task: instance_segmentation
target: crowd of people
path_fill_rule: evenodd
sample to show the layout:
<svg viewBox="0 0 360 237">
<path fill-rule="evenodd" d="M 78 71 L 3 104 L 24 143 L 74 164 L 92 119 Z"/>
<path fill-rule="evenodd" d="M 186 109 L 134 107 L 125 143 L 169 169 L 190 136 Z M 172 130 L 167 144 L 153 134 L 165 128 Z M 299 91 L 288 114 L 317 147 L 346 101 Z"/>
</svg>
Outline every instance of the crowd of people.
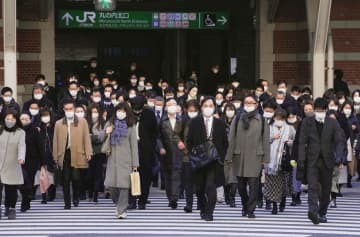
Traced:
<svg viewBox="0 0 360 237">
<path fill-rule="evenodd" d="M 29 210 L 37 190 L 36 177 L 41 168 L 56 179 L 47 190 L 42 190 L 42 204 L 55 200 L 57 188 L 62 186 L 65 210 L 77 207 L 80 201 L 88 199 L 97 204 L 99 193 L 105 193 L 107 198 L 111 197 L 116 206 L 116 217 L 122 219 L 127 217 L 127 211 L 133 209 L 146 209 L 151 186 L 164 189 L 171 209 L 178 209 L 178 199 L 184 198 L 186 204 L 183 208 L 186 213 L 192 212 L 194 207 L 200 211 L 200 217 L 206 221 L 212 221 L 217 202 L 224 202 L 232 208 L 236 207 L 235 198 L 237 191 L 241 197 L 242 217 L 255 218 L 255 208 L 264 208 L 275 215 L 286 210 L 286 197 L 291 196 L 291 206 L 301 205 L 302 184 L 308 186 L 308 217 L 314 224 L 325 223 L 328 207 L 337 208 L 336 198 L 342 195 L 341 188 L 345 185 L 350 188 L 355 174 L 360 172 L 360 163 L 356 162 L 360 151 L 360 89 L 351 93 L 343 79 L 342 70 L 335 71 L 335 88 L 326 90 L 321 98 L 313 98 L 311 88 L 294 86 L 289 90 L 287 81 L 279 81 L 272 93 L 268 81 L 260 79 L 255 88 L 249 90 L 241 87 L 241 82 L 235 77 L 228 81 L 220 79 L 218 66 L 212 67 L 212 75 L 205 85 L 198 84 L 196 72 L 172 85 L 164 79 L 154 83 L 132 63 L 128 75 L 120 80 L 113 70 L 100 70 L 96 59 L 91 59 L 89 64 L 79 76 L 72 74 L 67 77 L 62 89 L 50 87 L 42 74 L 36 77 L 31 99 L 25 102 L 21 108 L 13 98 L 12 88 L 3 87 L 1 91 L 0 162 L 0 201 L 4 186 L 5 214 L 9 219 L 16 219 L 16 206 L 19 189 L 21 194 L 21 213 Z M 194 150 L 204 143 L 213 144 L 205 149 L 215 150 L 219 158 L 201 167 L 195 167 L 193 162 Z M 140 171 L 141 196 L 132 196 L 130 174 L 134 171 Z M 194 205 L 194 195 L 198 202 Z"/>
</svg>

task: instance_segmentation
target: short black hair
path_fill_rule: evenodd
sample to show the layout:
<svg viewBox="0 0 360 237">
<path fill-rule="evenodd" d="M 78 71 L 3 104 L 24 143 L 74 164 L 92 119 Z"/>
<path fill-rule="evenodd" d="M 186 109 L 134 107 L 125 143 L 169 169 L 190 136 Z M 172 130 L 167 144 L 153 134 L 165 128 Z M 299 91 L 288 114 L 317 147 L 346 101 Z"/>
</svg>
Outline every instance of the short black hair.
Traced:
<svg viewBox="0 0 360 237">
<path fill-rule="evenodd" d="M 268 99 L 268 100 L 264 102 L 262 108 L 263 106 L 263 109 L 267 108 L 271 108 L 271 109 L 275 110 L 277 109 L 277 105 L 274 100 L 270 99 Z"/>
<path fill-rule="evenodd" d="M 73 100 L 69 98 L 65 98 L 62 102 L 63 107 L 68 104 L 73 104 L 75 108 L 75 104 L 74 100 Z"/>
<path fill-rule="evenodd" d="M 340 69 L 336 69 L 334 72 L 335 76 L 336 74 L 336 79 L 340 79 L 341 80 L 342 79 L 344 74 L 343 72 L 344 71 Z"/>
<path fill-rule="evenodd" d="M 214 97 L 212 96 L 205 96 L 203 100 L 201 102 L 201 108 L 203 106 L 206 101 L 211 100 L 213 103 L 215 107 L 216 103 L 216 102 Z"/>
<path fill-rule="evenodd" d="M 35 82 L 39 81 L 40 80 L 45 80 L 45 75 L 43 74 L 38 74 L 35 78 Z"/>
<path fill-rule="evenodd" d="M 7 92 L 9 92 L 13 93 L 13 90 L 9 87 L 3 87 L 1 91 L 2 96 L 3 95 Z"/>
<path fill-rule="evenodd" d="M 280 84 L 285 84 L 286 87 L 288 85 L 286 81 L 285 80 L 281 80 L 277 82 L 277 86 L 282 85 Z"/>
<path fill-rule="evenodd" d="M 299 86 L 294 86 L 291 88 L 291 92 L 298 91 L 296 92 L 301 92 L 301 90 Z"/>
<path fill-rule="evenodd" d="M 321 98 L 319 97 L 318 99 L 317 97 L 314 103 L 314 109 L 317 109 L 326 110 L 328 106 L 328 104 L 326 100 L 327 99 Z"/>
</svg>

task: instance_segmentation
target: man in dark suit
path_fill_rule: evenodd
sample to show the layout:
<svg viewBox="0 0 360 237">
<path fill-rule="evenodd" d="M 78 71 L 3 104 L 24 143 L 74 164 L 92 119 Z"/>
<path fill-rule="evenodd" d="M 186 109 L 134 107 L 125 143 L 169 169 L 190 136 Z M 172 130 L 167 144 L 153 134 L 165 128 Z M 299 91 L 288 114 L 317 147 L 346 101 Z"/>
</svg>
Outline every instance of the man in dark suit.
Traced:
<svg viewBox="0 0 360 237">
<path fill-rule="evenodd" d="M 327 103 L 325 99 L 321 98 L 317 98 L 314 103 L 315 116 L 305 118 L 302 123 L 300 132 L 299 145 L 298 169 L 302 170 L 306 169 L 308 185 L 308 202 L 309 206 L 308 213 L 308 217 L 314 224 L 325 223 L 327 222 L 326 214 L 330 200 L 330 195 L 333 169 L 335 164 L 334 149 L 335 149 L 336 154 L 342 154 L 344 150 L 340 127 L 337 120 L 327 117 L 326 116 Z"/>
<path fill-rule="evenodd" d="M 214 144 L 221 159 L 221 162 L 215 162 L 194 172 L 197 186 L 201 218 L 207 221 L 213 221 L 213 213 L 215 208 L 217 196 L 216 189 L 220 179 L 224 179 L 223 166 L 219 163 L 224 161 L 228 143 L 226 131 L 226 126 L 223 121 L 213 117 L 215 110 L 215 99 L 212 97 L 206 97 L 201 104 L 202 115 L 190 120 L 189 129 L 186 142 L 187 148 L 190 151 L 197 146 L 203 144 L 211 137 Z"/>
<path fill-rule="evenodd" d="M 184 137 L 184 121 L 176 115 L 177 109 L 177 104 L 176 100 L 172 98 L 167 100 L 166 103 L 167 116 L 160 124 L 161 140 L 163 145 L 163 149 L 165 149 L 164 162 L 165 189 L 169 202 L 169 206 L 173 209 L 177 209 L 177 202 L 179 198 L 179 194 L 181 181 L 181 172 L 182 162 L 185 150 Z"/>
</svg>

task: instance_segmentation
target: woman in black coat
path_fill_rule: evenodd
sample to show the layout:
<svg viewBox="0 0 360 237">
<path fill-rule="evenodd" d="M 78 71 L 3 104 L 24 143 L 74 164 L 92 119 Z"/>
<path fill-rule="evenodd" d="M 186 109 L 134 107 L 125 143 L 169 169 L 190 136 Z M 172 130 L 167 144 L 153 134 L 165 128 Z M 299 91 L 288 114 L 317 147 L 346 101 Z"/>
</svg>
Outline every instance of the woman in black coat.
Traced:
<svg viewBox="0 0 360 237">
<path fill-rule="evenodd" d="M 40 134 L 40 129 L 34 126 L 31 121 L 31 117 L 29 113 L 23 112 L 20 116 L 20 120 L 22 125 L 22 129 L 25 131 L 26 137 L 25 141 L 26 145 L 26 154 L 25 163 L 22 167 L 23 174 L 24 178 L 24 185 L 20 189 L 22 195 L 21 212 L 25 212 L 30 209 L 30 201 L 34 198 L 35 192 L 34 184 L 34 180 L 36 173 L 40 168 L 43 157 L 43 152 L 42 148 L 43 140 Z"/>
<path fill-rule="evenodd" d="M 53 146 L 54 128 L 55 118 L 53 114 L 49 108 L 45 107 L 40 112 L 41 119 L 40 130 L 40 135 L 43 139 L 42 148 L 44 156 L 42 157 L 44 158 L 41 162 L 41 166 L 45 166 L 48 172 L 54 175 L 56 170 L 56 165 L 54 161 L 53 154 L 52 149 L 53 151 Z M 48 200 L 49 201 L 54 201 L 56 196 L 56 188 L 55 184 L 51 184 L 49 188 L 47 193 L 42 194 L 42 204 L 46 204 Z"/>
<path fill-rule="evenodd" d="M 201 104 L 202 115 L 197 117 L 190 121 L 189 128 L 189 132 L 187 136 L 187 148 L 190 152 L 194 148 L 204 143 L 211 137 L 214 144 L 221 159 L 220 161 L 212 163 L 200 169 L 195 172 L 195 178 L 198 190 L 201 218 L 207 221 L 213 221 L 213 214 L 216 203 L 216 187 L 224 184 L 223 160 L 224 161 L 228 143 L 225 123 L 222 121 L 213 117 L 216 103 L 213 97 L 206 97 Z"/>
</svg>

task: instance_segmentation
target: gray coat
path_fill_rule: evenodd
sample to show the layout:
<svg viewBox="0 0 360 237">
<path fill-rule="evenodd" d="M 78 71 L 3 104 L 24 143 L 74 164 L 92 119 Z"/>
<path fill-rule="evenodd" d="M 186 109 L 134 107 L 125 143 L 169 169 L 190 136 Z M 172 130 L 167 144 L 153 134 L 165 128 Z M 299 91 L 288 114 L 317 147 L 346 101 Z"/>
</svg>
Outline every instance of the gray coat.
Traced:
<svg viewBox="0 0 360 237">
<path fill-rule="evenodd" d="M 233 166 L 233 170 L 234 176 L 239 177 L 259 177 L 262 166 L 262 163 L 268 163 L 269 161 L 270 147 L 269 138 L 269 126 L 267 122 L 262 119 L 261 115 L 257 114 L 254 118 L 250 119 L 250 126 L 247 131 L 243 127 L 241 119 L 239 119 L 237 129 L 237 133 L 235 133 L 236 119 L 234 119 L 231 125 L 229 136 L 229 145 L 227 153 L 225 160 L 228 162 L 232 162 Z M 262 133 L 262 126 L 264 127 L 263 134 Z"/>
<path fill-rule="evenodd" d="M 14 132 L 9 132 L 4 129 L 0 137 L 0 182 L 4 184 L 11 185 L 19 185 L 24 184 L 24 180 L 21 166 L 18 161 L 21 160 L 25 160 L 26 149 L 25 138 L 25 133 L 22 129 L 18 129 Z"/>
<path fill-rule="evenodd" d="M 133 167 L 139 167 L 138 146 L 137 135 L 135 126 L 133 126 L 128 128 L 128 137 L 121 137 L 121 145 L 111 145 L 111 153 L 108 158 L 105 181 L 104 183 L 106 187 L 120 188 L 124 188 L 129 189 L 131 186 L 130 180 L 130 176 Z"/>
</svg>

